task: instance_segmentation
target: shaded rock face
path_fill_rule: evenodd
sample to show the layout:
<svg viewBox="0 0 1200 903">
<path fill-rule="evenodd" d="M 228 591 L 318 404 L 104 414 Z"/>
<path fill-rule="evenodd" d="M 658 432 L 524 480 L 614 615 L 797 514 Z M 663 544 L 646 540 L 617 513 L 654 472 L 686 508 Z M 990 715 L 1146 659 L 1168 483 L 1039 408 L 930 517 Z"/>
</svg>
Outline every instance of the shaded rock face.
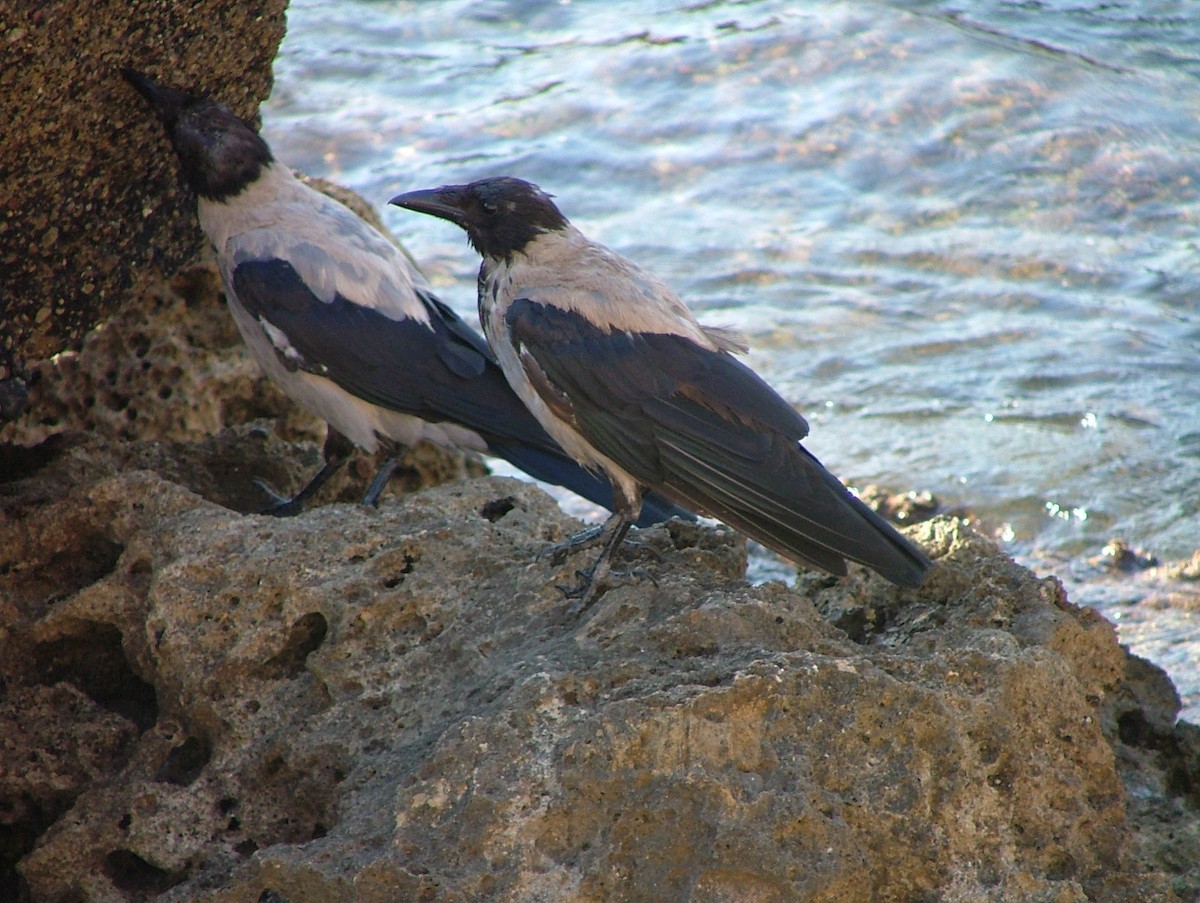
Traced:
<svg viewBox="0 0 1200 903">
<path fill-rule="evenodd" d="M 159 0 L 99 0 L 87 3 L 29 3 L 22 0 L 0 0 L 0 31 L 4 62 L 0 69 L 0 158 L 4 175 L 0 185 L 0 380 L 81 340 L 86 332 L 121 305 L 136 272 L 173 272 L 198 251 L 203 240 L 195 219 L 194 200 L 180 182 L 176 161 L 156 121 L 117 70 L 128 65 L 214 93 L 240 115 L 252 117 L 271 86 L 270 67 L 284 32 L 285 0 L 258 0 L 237 4 L 214 0 L 166 5 Z M 17 407 L 12 386 L 3 382 L 2 408 Z"/>
<path fill-rule="evenodd" d="M 860 569 L 843 581 L 803 574 L 796 589 L 744 584 L 744 545 L 726 530 L 674 523 L 642 532 L 625 560 L 643 576 L 606 592 L 586 621 L 566 619 L 560 591 L 591 552 L 554 565 L 534 555 L 578 526 L 532 485 L 493 478 L 459 481 L 392 500 L 375 512 L 335 503 L 285 521 L 234 513 L 163 477 L 172 445 L 148 442 L 133 452 L 84 443 L 61 447 L 35 470 L 0 484 L 1 716 L 0 811 L 6 814 L 0 897 L 36 900 L 1013 900 L 1170 900 L 1196 889 L 1196 747 L 1188 728 L 1173 725 L 1178 702 L 1163 674 L 1121 650 L 1107 621 L 1069 604 L 1055 580 L 1038 580 L 953 520 L 934 520 L 911 532 L 942 564 L 921 590 L 900 592 Z M 253 443 L 223 444 L 247 451 L 246 470 L 256 466 Z M 1134 818 L 1160 821 L 1157 836 Z M 831 621 L 856 625 L 853 639 Z"/>
</svg>

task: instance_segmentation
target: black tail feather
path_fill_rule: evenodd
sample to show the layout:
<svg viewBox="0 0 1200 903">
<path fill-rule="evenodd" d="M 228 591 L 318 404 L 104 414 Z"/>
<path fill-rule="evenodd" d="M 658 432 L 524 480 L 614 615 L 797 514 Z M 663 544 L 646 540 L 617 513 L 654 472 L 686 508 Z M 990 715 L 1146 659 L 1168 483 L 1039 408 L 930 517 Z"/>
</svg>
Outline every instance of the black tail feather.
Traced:
<svg viewBox="0 0 1200 903">
<path fill-rule="evenodd" d="M 518 442 L 492 442 L 489 448 L 490 453 L 502 458 L 536 479 L 566 488 L 609 511 L 615 511 L 612 487 L 608 479 L 593 474 L 563 454 Z M 645 494 L 640 515 L 635 525 L 642 529 L 675 517 L 695 521 L 695 515 L 656 492 Z"/>
<path fill-rule="evenodd" d="M 799 444 L 779 435 L 768 461 L 751 462 L 725 454 L 714 460 L 713 449 L 692 436 L 673 435 L 668 439 L 660 436 L 664 458 L 669 461 L 670 476 L 662 488 L 675 499 L 718 518 L 784 556 L 839 575 L 846 573 L 844 558 L 867 565 L 892 582 L 904 586 L 917 586 L 932 563 L 924 554 L 848 490 Z"/>
</svg>

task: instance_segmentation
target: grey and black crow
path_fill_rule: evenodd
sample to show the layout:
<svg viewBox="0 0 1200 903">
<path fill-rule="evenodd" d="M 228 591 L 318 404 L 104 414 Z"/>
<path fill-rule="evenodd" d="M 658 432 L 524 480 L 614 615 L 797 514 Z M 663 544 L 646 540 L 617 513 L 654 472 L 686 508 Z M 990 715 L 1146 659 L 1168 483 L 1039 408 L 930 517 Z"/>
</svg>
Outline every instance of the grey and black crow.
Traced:
<svg viewBox="0 0 1200 903">
<path fill-rule="evenodd" d="M 610 557 L 638 515 L 645 491 L 652 489 L 696 512 L 709 514 L 794 561 L 843 576 L 846 558 L 864 564 L 897 585 L 916 586 L 931 566 L 930 559 L 834 478 L 801 444 L 809 429 L 804 418 L 734 354 L 748 349 L 729 331 L 700 325 L 682 301 L 662 281 L 611 250 L 583 236 L 539 187 L 515 178 L 503 177 L 400 194 L 391 203 L 457 223 L 483 259 L 478 278 L 479 317 L 508 381 L 554 438 L 582 465 L 603 472 L 612 483 L 617 507 L 605 526 L 602 552 L 578 593 L 584 606 L 596 597 L 600 580 L 610 571 Z"/>
<path fill-rule="evenodd" d="M 268 514 L 295 514 L 357 446 L 369 452 L 425 440 L 501 457 L 538 479 L 563 486 L 611 510 L 613 493 L 607 481 L 581 468 L 559 448 L 508 385 L 485 341 L 436 297 L 399 247 L 345 206 L 299 181 L 285 165 L 279 164 L 255 129 L 209 97 L 163 84 L 127 68 L 121 72 L 150 103 L 178 154 L 184 178 L 197 195 L 199 223 L 215 248 L 230 310 L 253 357 L 286 395 L 328 423 L 323 468 L 293 500 L 277 497 Z M 640 523 L 646 525 L 688 512 L 656 498 Z M 389 460 L 369 487 L 363 504 L 374 504 L 395 465 Z"/>
</svg>

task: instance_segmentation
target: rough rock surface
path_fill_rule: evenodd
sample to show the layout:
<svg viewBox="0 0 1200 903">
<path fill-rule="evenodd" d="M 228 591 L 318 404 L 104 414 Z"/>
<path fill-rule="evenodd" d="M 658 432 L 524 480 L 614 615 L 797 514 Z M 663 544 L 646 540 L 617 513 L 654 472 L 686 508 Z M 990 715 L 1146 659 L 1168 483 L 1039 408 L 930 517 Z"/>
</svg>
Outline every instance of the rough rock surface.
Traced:
<svg viewBox="0 0 1200 903">
<path fill-rule="evenodd" d="M 0 161 L 0 316 L 0 380 L 81 340 L 87 330 L 118 308 L 135 273 L 175 270 L 194 255 L 203 241 L 194 217 L 193 199 L 180 185 L 176 164 L 159 127 L 117 70 L 128 65 L 212 91 L 241 115 L 254 115 L 271 84 L 271 64 L 284 33 L 286 0 L 258 0 L 236 4 L 221 0 L 166 4 L 158 0 L 94 0 L 89 3 L 0 0 L 0 38 L 4 61 L 0 68 Z"/>
<path fill-rule="evenodd" d="M 911 530 L 942 564 L 920 591 L 898 591 L 860 569 L 841 582 L 806 574 L 794 589 L 743 583 L 744 545 L 725 530 L 677 525 L 647 531 L 632 558 L 642 577 L 607 591 L 587 620 L 567 620 L 559 591 L 587 554 L 557 564 L 533 559 L 540 547 L 577 526 L 534 486 L 495 478 L 461 481 L 390 501 L 376 512 L 336 503 L 285 521 L 235 514 L 113 451 L 63 443 L 37 449 L 0 496 L 1 677 L 0 799 L 8 869 L 0 896 L 40 900 L 981 900 L 1184 900 L 1200 888 L 1196 730 L 1173 724 L 1178 699 L 1163 674 L 1120 648 L 1107 621 L 1068 602 L 1055 581 L 1035 578 L 950 518 Z M 257 446 L 241 441 L 246 469 L 256 467 Z"/>
<path fill-rule="evenodd" d="M 1179 700 L 1160 670 L 1124 652 L 1103 618 L 1069 604 L 1056 581 L 1037 579 L 951 518 L 909 528 L 942 564 L 919 591 L 898 591 L 861 570 L 842 582 L 806 573 L 794 589 L 744 584 L 745 547 L 727 531 L 678 524 L 646 532 L 630 563 L 643 575 L 606 593 L 586 621 L 566 619 L 558 590 L 588 558 L 538 562 L 536 551 L 577 527 L 538 489 L 511 480 L 463 480 L 463 461 L 423 448 L 410 454 L 404 488 L 458 479 L 366 510 L 334 503 L 287 521 L 237 513 L 260 505 L 249 478 L 261 475 L 291 491 L 317 462 L 320 428 L 281 399 L 246 361 L 210 273 L 201 267 L 148 292 L 72 354 L 44 364 L 30 413 L 1 434 L 0 486 L 0 898 L 30 901 L 754 900 L 1192 900 L 1200 890 L 1200 731 L 1173 721 Z M 373 462 L 324 497 L 354 500 Z"/>
</svg>

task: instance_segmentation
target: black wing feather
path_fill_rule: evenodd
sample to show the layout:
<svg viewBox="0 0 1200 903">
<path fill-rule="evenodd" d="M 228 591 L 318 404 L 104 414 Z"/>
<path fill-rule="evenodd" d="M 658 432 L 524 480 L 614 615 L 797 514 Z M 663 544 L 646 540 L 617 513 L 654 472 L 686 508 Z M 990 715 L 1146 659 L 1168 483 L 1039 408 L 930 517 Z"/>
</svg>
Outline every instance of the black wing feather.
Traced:
<svg viewBox="0 0 1200 903">
<path fill-rule="evenodd" d="M 232 273 L 232 289 L 249 313 L 282 331 L 301 359 L 290 363 L 327 378 L 351 394 L 384 408 L 410 414 L 434 423 L 453 422 L 470 428 L 483 438 L 492 454 L 502 457 L 534 477 L 567 488 L 611 510 L 613 506 L 611 486 L 603 479 L 586 471 L 564 453 L 512 390 L 483 338 L 461 320 L 454 311 L 426 291 L 416 293 L 430 315 L 428 325 L 413 319 L 397 320 L 338 295 L 330 302 L 320 301 L 286 259 L 243 261 Z M 693 518 L 692 514 L 656 495 L 637 524 L 647 526 L 674 516 Z"/>
<path fill-rule="evenodd" d="M 535 360 L 547 378 L 569 399 L 578 428 L 591 444 L 637 478 L 680 503 L 715 516 L 784 555 L 839 574 L 845 573 L 843 557 L 862 562 L 895 582 L 907 585 L 916 584 L 930 564 L 923 554 L 853 495 L 798 443 L 807 433 L 807 422 L 754 372 L 726 352 L 713 351 L 679 335 L 603 331 L 578 313 L 520 298 L 511 304 L 505 318 L 515 344 Z"/>
<path fill-rule="evenodd" d="M 432 422 L 456 421 L 484 434 L 516 439 L 541 430 L 528 412 L 514 409 L 509 388 L 485 343 L 446 306 L 429 307 L 429 324 L 412 319 L 397 320 L 339 295 L 327 303 L 315 296 L 288 260 L 274 259 L 239 263 L 232 275 L 232 286 L 241 304 L 253 315 L 280 329 L 300 356 L 303 368 L 328 378 L 353 395 L 382 407 L 419 416 Z"/>
</svg>

